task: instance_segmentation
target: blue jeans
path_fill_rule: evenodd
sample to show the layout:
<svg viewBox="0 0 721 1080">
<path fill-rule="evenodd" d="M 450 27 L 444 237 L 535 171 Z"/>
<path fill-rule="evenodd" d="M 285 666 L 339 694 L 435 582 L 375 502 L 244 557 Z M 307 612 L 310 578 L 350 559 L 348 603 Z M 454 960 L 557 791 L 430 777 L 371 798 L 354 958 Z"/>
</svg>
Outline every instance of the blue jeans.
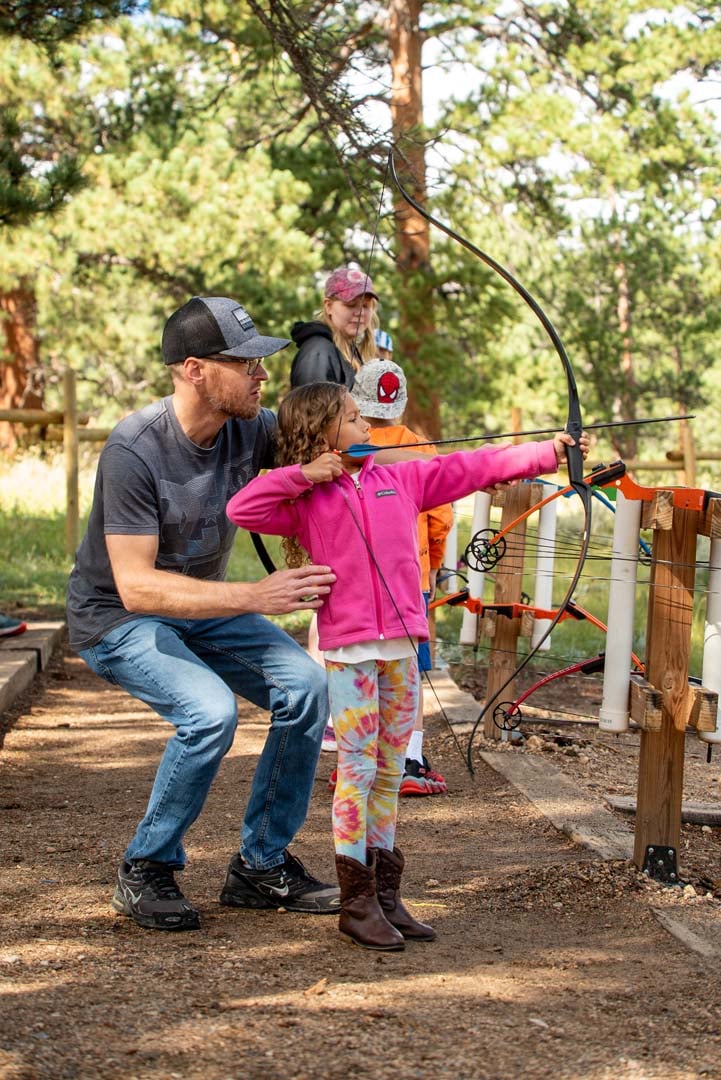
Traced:
<svg viewBox="0 0 721 1080">
<path fill-rule="evenodd" d="M 200 813 L 222 759 L 232 744 L 237 723 L 236 693 L 271 713 L 270 729 L 254 775 L 241 834 L 241 855 L 254 868 L 271 868 L 284 862 L 284 850 L 306 819 L 328 711 L 326 672 L 296 642 L 262 615 L 251 614 L 228 618 L 193 620 L 140 616 L 115 627 L 99 643 L 79 653 L 93 671 L 144 702 L 177 728 L 162 754 L 146 813 L 126 852 L 125 859 L 152 859 L 181 870 L 186 860 L 182 837 Z"/>
</svg>

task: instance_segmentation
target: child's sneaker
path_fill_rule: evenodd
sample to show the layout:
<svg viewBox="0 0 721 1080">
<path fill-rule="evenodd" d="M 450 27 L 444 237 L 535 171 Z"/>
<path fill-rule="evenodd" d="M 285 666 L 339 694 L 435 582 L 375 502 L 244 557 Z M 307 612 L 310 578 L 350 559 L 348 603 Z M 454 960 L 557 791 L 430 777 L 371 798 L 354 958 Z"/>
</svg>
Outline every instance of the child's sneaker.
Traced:
<svg viewBox="0 0 721 1080">
<path fill-rule="evenodd" d="M 443 776 L 432 769 L 428 760 L 424 755 L 422 763 L 412 759 L 406 759 L 404 775 L 400 786 L 399 795 L 404 796 L 425 796 L 447 794 L 447 785 Z"/>
<path fill-rule="evenodd" d="M 432 768 L 427 758 L 423 757 L 423 764 L 426 771 L 425 779 L 433 788 L 432 794 L 447 794 L 448 788 L 444 777 Z"/>
<path fill-rule="evenodd" d="M 332 771 L 329 777 L 328 782 L 328 786 L 329 790 L 334 791 L 337 783 L 337 768 Z"/>
<path fill-rule="evenodd" d="M 337 744 L 334 729 L 332 724 L 328 723 L 324 731 L 321 749 L 322 751 L 331 752 L 337 751 Z"/>
</svg>

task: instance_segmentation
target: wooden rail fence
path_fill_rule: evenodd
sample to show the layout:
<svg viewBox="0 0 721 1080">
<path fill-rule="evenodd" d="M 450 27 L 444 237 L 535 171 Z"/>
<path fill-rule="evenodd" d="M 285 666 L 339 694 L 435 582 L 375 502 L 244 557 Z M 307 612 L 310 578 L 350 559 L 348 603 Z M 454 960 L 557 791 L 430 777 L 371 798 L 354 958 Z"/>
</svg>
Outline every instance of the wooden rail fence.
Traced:
<svg viewBox="0 0 721 1080">
<path fill-rule="evenodd" d="M 66 486 L 66 553 L 73 555 L 79 543 L 79 442 L 84 441 L 104 442 L 110 433 L 108 429 L 83 428 L 88 421 L 88 416 L 78 414 L 75 371 L 66 368 L 63 378 L 63 406 L 62 410 L 16 409 L 0 410 L 0 420 L 30 427 L 42 427 L 48 429 L 41 434 L 44 439 L 63 442 L 64 451 Z M 53 430 L 52 425 L 62 425 L 62 431 Z"/>
</svg>

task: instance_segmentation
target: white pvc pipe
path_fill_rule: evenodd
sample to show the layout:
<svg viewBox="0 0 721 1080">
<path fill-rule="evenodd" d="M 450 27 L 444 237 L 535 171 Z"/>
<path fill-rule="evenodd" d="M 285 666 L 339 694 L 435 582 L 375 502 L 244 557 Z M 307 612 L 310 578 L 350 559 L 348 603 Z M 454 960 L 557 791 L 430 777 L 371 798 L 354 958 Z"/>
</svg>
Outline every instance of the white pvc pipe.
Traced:
<svg viewBox="0 0 721 1080">
<path fill-rule="evenodd" d="M 633 636 L 641 513 L 642 505 L 641 500 L 628 500 L 618 491 L 616 501 L 607 621 L 607 629 L 602 703 L 599 715 L 599 729 L 610 732 L 628 731 L 629 723 L 629 698 L 633 645 Z"/>
<path fill-rule="evenodd" d="M 472 523 L 472 535 L 489 528 L 490 522 L 491 496 L 484 492 L 477 492 L 474 499 L 474 509 Z M 474 645 L 476 641 L 478 617 L 464 608 L 459 640 L 460 644 L 469 645 Z M 482 600 L 485 580 L 485 571 L 468 570 L 468 588 L 471 596 Z"/>
<path fill-rule="evenodd" d="M 721 743 L 721 539 L 713 539 L 710 545 L 706 616 L 705 621 L 702 675 L 702 685 L 709 690 L 716 691 L 720 696 L 720 702 L 717 714 L 716 729 L 711 732 L 698 732 L 699 738 L 708 743 Z"/>
<path fill-rule="evenodd" d="M 457 569 L 458 561 L 458 540 L 457 517 L 457 509 L 455 503 L 452 504 L 453 518 L 453 523 L 446 537 L 443 561 L 443 566 L 449 569 L 453 570 Z M 444 580 L 442 588 L 444 592 L 450 593 L 458 590 L 458 576 L 454 573 L 450 573 Z"/>
<path fill-rule="evenodd" d="M 557 499 L 541 508 L 539 512 L 538 529 L 538 544 L 535 575 L 534 598 L 535 606 L 549 611 L 552 607 L 554 557 L 557 517 Z M 534 619 L 530 648 L 535 648 L 550 624 L 551 619 Z M 541 644 L 540 651 L 548 651 L 551 646 L 550 634 Z"/>
</svg>

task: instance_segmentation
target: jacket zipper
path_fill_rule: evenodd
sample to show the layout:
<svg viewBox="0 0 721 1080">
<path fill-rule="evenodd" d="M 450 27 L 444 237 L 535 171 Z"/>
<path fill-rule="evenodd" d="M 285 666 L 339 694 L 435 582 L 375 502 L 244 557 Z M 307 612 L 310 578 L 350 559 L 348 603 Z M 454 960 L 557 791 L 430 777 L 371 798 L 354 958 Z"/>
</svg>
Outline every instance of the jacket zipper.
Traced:
<svg viewBox="0 0 721 1080">
<path fill-rule="evenodd" d="M 359 500 L 364 529 L 364 535 L 368 545 L 366 552 L 370 567 L 376 618 L 376 624 L 379 628 L 383 626 L 379 578 L 378 571 L 371 555 L 372 549 L 370 545 L 370 525 L 367 513 L 364 495 L 361 484 L 354 474 L 349 474 L 354 486 Z M 379 640 L 385 640 L 385 634 L 379 630 Z"/>
</svg>

